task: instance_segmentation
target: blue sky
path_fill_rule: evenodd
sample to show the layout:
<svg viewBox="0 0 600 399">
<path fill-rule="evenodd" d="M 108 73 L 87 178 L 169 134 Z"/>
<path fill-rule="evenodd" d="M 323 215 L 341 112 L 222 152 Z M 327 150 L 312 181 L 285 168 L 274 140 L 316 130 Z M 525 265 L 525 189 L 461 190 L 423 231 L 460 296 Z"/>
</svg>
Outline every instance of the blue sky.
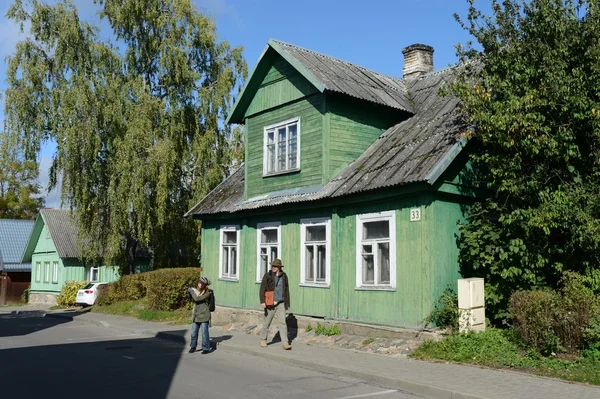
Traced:
<svg viewBox="0 0 600 399">
<path fill-rule="evenodd" d="M 402 48 L 419 42 L 434 47 L 434 64 L 436 71 L 457 61 L 454 46 L 470 39 L 468 35 L 453 18 L 453 12 L 465 18 L 468 4 L 466 0 L 304 0 L 300 1 L 272 0 L 195 0 L 198 9 L 216 20 L 217 30 L 220 38 L 226 40 L 233 46 L 243 46 L 250 72 L 254 67 L 269 38 L 273 38 L 342 59 L 388 75 L 401 77 L 403 64 Z M 5 17 L 10 1 L 2 1 L 0 5 L 0 31 L 4 37 L 0 41 L 0 60 L 14 52 L 15 44 L 23 38 L 18 27 Z M 97 9 L 91 0 L 74 0 L 82 18 L 90 20 L 103 29 L 107 29 L 107 23 L 101 23 L 95 13 Z M 54 148 L 46 145 L 40 157 L 40 182 L 44 187 L 47 183 L 47 171 Z M 46 194 L 46 207 L 60 207 L 59 195 L 56 190 Z M 5 87 L 6 62 L 0 62 L 0 90 Z M 475 4 L 487 14 L 490 9 L 490 0 L 478 0 Z M 3 99 L 0 99 L 0 121 L 4 107 Z"/>
</svg>

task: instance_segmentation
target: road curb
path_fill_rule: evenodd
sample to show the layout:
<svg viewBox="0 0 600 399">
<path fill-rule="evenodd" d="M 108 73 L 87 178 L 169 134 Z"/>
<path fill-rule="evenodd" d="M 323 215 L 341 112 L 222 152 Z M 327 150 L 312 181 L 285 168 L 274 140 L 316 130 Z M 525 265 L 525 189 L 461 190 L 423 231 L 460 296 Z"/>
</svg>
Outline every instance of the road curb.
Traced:
<svg viewBox="0 0 600 399">
<path fill-rule="evenodd" d="M 405 380 L 383 377 L 378 375 L 310 361 L 295 358 L 288 356 L 271 353 L 263 349 L 252 349 L 245 346 L 239 346 L 229 341 L 219 342 L 219 347 L 265 358 L 315 371 L 345 376 L 358 379 L 368 383 L 400 390 L 433 399 L 484 399 L 483 397 L 430 386 Z M 89 319 L 80 319 L 64 313 L 45 313 L 45 317 L 65 319 L 72 321 L 77 321 L 93 325 L 112 328 L 133 333 L 142 336 L 152 336 L 158 339 L 179 343 L 185 345 L 189 343 L 187 337 L 168 331 L 162 331 L 154 332 L 146 330 L 134 329 L 117 326 L 104 321 Z"/>
</svg>

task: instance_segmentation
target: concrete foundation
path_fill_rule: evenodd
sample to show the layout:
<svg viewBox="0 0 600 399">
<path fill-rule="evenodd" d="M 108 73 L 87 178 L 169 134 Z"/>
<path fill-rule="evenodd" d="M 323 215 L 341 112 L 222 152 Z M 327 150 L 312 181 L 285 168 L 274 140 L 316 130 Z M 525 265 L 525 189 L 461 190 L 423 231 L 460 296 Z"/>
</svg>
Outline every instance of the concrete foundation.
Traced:
<svg viewBox="0 0 600 399">
<path fill-rule="evenodd" d="M 53 306 L 57 304 L 57 296 L 52 294 L 34 293 L 30 293 L 29 300 L 29 304 L 44 305 L 49 305 Z"/>
<path fill-rule="evenodd" d="M 294 330 L 306 330 L 309 323 L 314 329 L 318 323 L 327 327 L 337 325 L 343 334 L 376 338 L 405 339 L 414 339 L 417 334 L 420 339 L 426 339 L 439 340 L 439 332 L 426 330 L 406 329 L 392 327 L 355 323 L 338 320 L 328 320 L 324 319 L 298 315 L 292 313 L 288 315 L 287 322 L 288 328 L 292 334 Z M 218 306 L 213 314 L 211 321 L 213 326 L 223 327 L 234 326 L 238 329 L 242 329 L 248 332 L 258 334 L 262 328 L 263 318 L 263 312 L 258 310 L 253 310 L 233 308 Z M 276 323 L 272 322 L 270 330 L 272 332 L 277 331 Z"/>
</svg>

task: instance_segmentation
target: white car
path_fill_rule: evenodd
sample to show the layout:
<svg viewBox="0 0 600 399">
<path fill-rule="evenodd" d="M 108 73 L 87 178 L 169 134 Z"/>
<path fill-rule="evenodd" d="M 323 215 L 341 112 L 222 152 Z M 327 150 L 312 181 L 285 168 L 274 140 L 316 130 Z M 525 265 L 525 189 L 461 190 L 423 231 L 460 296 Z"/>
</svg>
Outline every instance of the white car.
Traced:
<svg viewBox="0 0 600 399">
<path fill-rule="evenodd" d="M 98 287 L 107 283 L 89 283 L 77 292 L 76 301 L 76 305 L 89 306 L 93 305 L 97 297 L 98 291 Z"/>
</svg>

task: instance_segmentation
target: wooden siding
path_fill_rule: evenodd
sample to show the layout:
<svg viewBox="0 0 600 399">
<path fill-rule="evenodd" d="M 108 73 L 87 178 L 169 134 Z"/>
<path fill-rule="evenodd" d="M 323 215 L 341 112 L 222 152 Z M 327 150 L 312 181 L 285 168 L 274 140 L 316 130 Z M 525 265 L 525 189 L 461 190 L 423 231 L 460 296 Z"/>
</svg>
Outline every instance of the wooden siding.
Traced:
<svg viewBox="0 0 600 399">
<path fill-rule="evenodd" d="M 330 95 L 327 99 L 327 112 L 329 116 L 329 136 L 328 173 L 324 175 L 324 183 L 329 181 L 344 168 L 357 158 L 386 130 L 399 121 L 398 111 L 390 110 L 380 106 L 338 96 Z"/>
<path fill-rule="evenodd" d="M 282 105 L 301 98 L 318 92 L 319 91 L 284 59 L 279 56 L 273 64 L 252 100 L 245 113 L 245 118 L 265 110 Z"/>
<path fill-rule="evenodd" d="M 47 236 L 47 226 L 44 225 L 32 256 L 31 293 L 45 293 L 58 295 L 66 281 L 85 281 L 85 267 L 83 261 L 76 259 L 63 259 L 59 257 L 52 239 Z M 109 266 L 99 266 L 99 282 L 110 282 L 119 279 L 119 271 L 117 267 Z M 45 281 L 45 264 L 47 261 L 50 265 L 50 273 L 48 281 Z M 53 282 L 54 272 L 54 262 L 58 262 L 58 280 Z M 140 269 L 147 268 L 147 260 L 139 265 Z M 38 262 L 40 265 L 40 277 L 38 282 L 37 267 Z"/>
<path fill-rule="evenodd" d="M 456 241 L 459 233 L 458 228 L 458 223 L 466 220 L 465 216 L 469 206 L 467 203 L 454 202 L 449 200 L 448 196 L 445 196 L 436 194 L 430 210 L 431 217 L 436 223 L 431 230 L 428 246 L 435 249 L 429 252 L 429 263 L 432 285 L 432 295 L 427 298 L 423 298 L 426 308 L 430 308 L 436 304 L 428 301 L 432 300 L 436 301 L 447 287 L 451 287 L 457 293 L 457 279 L 461 278 L 458 266 L 458 260 L 459 252 Z"/>
<path fill-rule="evenodd" d="M 308 97 L 248 118 L 246 122 L 246 154 L 245 199 L 280 190 L 322 184 L 322 135 L 323 119 L 321 111 L 323 97 L 320 93 Z M 279 122 L 291 119 L 296 117 L 300 117 L 300 171 L 267 177 L 263 177 L 263 153 L 264 127 Z"/>
<path fill-rule="evenodd" d="M 259 285 L 256 281 L 257 255 L 257 243 L 256 224 L 276 221 L 281 223 L 281 258 L 290 281 L 291 311 L 297 314 L 398 326 L 419 326 L 448 284 L 455 286 L 458 275 L 457 251 L 455 239 L 458 229 L 456 221 L 462 219 L 463 207 L 431 192 L 424 192 L 413 196 L 384 201 L 374 201 L 367 205 L 342 206 L 303 213 L 288 213 L 280 216 L 256 217 L 221 222 L 205 221 L 202 227 L 202 263 L 205 273 L 213 282 L 220 305 L 253 309 L 259 309 L 258 296 Z M 396 234 L 396 290 L 390 291 L 356 289 L 356 215 L 395 210 Z M 321 288 L 300 286 L 300 218 L 331 217 L 331 283 L 329 288 Z M 239 282 L 219 281 L 219 229 L 221 224 L 235 224 L 241 226 Z M 410 222 L 410 208 L 420 207 L 422 216 L 420 222 Z"/>
</svg>

